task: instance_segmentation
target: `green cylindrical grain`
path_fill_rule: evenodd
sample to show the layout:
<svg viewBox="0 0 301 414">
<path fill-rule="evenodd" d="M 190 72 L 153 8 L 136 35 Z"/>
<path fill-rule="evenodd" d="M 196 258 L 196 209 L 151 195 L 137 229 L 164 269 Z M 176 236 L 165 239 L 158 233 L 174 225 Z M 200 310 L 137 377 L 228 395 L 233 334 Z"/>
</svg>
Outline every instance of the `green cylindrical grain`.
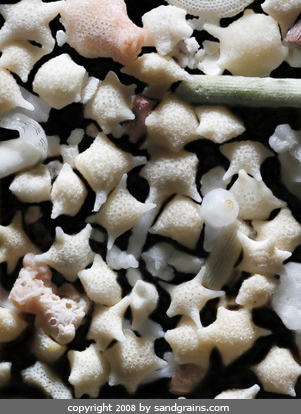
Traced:
<svg viewBox="0 0 301 414">
<path fill-rule="evenodd" d="M 237 105 L 261 107 L 301 107 L 301 79 L 280 79 L 268 77 L 262 78 L 258 77 L 229 76 L 194 75 L 194 81 L 182 81 L 174 93 L 181 99 L 196 104 L 217 105 Z"/>
</svg>

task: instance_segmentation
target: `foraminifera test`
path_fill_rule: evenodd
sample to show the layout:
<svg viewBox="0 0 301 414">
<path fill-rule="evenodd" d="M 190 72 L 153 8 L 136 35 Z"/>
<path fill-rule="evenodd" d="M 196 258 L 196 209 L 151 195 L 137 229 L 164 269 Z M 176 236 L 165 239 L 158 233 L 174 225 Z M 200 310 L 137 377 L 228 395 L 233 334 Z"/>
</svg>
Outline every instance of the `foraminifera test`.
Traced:
<svg viewBox="0 0 301 414">
<path fill-rule="evenodd" d="M 300 0 L 229 1 L 133 0 L 67 0 L 59 1 L 23 0 L 1 4 L 0 53 L 0 173 L 1 181 L 0 278 L 0 398 L 200 398 L 300 398 L 300 318 L 301 208 L 300 175 L 301 171 Z"/>
</svg>

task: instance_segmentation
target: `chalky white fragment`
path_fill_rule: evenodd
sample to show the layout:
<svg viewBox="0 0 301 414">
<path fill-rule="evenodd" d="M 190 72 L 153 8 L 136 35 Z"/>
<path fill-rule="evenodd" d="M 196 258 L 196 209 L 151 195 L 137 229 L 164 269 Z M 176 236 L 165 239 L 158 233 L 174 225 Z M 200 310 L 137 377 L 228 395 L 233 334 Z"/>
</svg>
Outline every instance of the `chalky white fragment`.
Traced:
<svg viewBox="0 0 301 414">
<path fill-rule="evenodd" d="M 257 234 L 255 240 L 262 241 L 273 235 L 277 236 L 276 237 L 276 244 L 275 244 L 278 249 L 285 250 L 293 252 L 297 246 L 301 244 L 301 226 L 297 220 L 293 217 L 291 210 L 287 208 L 282 208 L 276 217 L 269 221 L 262 221 L 254 220 L 252 224 Z"/>
<path fill-rule="evenodd" d="M 295 398 L 296 393 L 294 388 L 297 380 L 301 373 L 301 367 L 294 359 L 292 354 L 289 349 L 273 346 L 262 362 L 252 368 L 262 384 L 264 390 L 271 392 L 289 395 Z"/>
<path fill-rule="evenodd" d="M 213 107 L 211 106 L 197 106 L 196 109 L 196 113 L 200 121 L 199 125 L 196 132 L 202 137 L 206 138 L 218 144 L 221 144 L 237 136 L 242 134 L 245 130 L 245 128 L 242 121 L 229 110 L 227 108 L 218 106 Z"/>
<path fill-rule="evenodd" d="M 51 198 L 53 205 L 52 213 L 51 214 L 51 218 L 54 219 L 60 215 L 63 214 L 74 216 L 78 213 L 84 202 L 88 192 L 85 186 L 80 178 L 74 172 L 69 164 L 65 163 L 62 168 L 58 176 L 54 182 L 52 187 L 51 194 Z"/>
<path fill-rule="evenodd" d="M 155 207 L 155 204 L 151 203 L 142 203 L 133 197 L 127 189 L 126 186 L 127 175 L 125 174 L 116 188 L 112 192 L 105 203 L 101 208 L 99 212 L 89 218 L 89 222 L 99 224 L 105 227 L 108 233 L 108 241 L 107 245 L 109 250 L 111 249 L 116 238 L 134 226 L 143 214 Z"/>
<path fill-rule="evenodd" d="M 24 382 L 29 385 L 34 386 L 40 389 L 49 397 L 56 399 L 73 399 L 72 394 L 70 390 L 61 380 L 58 375 L 49 365 L 39 361 L 37 361 L 34 365 L 29 367 L 22 371 L 22 375 Z"/>
<path fill-rule="evenodd" d="M 255 13 L 251 10 L 247 10 L 242 17 L 235 21 L 225 28 L 210 23 L 206 23 L 204 27 L 209 33 L 220 40 L 220 57 L 217 63 L 220 68 L 229 70 L 233 75 L 248 76 L 269 76 L 272 70 L 276 69 L 285 59 L 288 53 L 288 48 L 282 44 L 281 36 L 277 22 L 272 17 L 259 13 Z"/>
<path fill-rule="evenodd" d="M 87 224 L 86 227 L 76 234 L 72 235 L 66 233 L 59 227 L 56 228 L 56 237 L 54 243 L 47 252 L 40 254 L 36 256 L 36 261 L 48 264 L 62 274 L 68 281 L 72 281 L 76 280 L 78 272 L 82 270 L 93 261 L 94 255 L 89 244 L 89 240 L 92 230 L 91 225 Z"/>
<path fill-rule="evenodd" d="M 132 290 L 130 295 L 131 301 L 130 305 L 132 312 L 133 319 L 132 322 L 132 326 L 134 330 L 138 330 L 146 320 L 151 313 L 156 309 L 159 299 L 159 295 L 157 290 L 155 286 L 150 283 L 141 280 L 137 280 Z"/>
<path fill-rule="evenodd" d="M 19 39 L 21 40 L 13 40 L 8 43 L 3 45 L 2 50 L 2 54 L 0 58 L 0 66 L 16 74 L 20 77 L 23 82 L 27 82 L 28 77 L 36 62 L 38 62 L 44 55 L 48 53 L 46 49 L 35 46 L 25 40 Z"/>
<path fill-rule="evenodd" d="M 48 53 L 53 49 L 55 42 L 49 27 L 49 22 L 55 18 L 63 9 L 65 5 L 65 1 L 56 1 L 44 3 L 40 0 L 22 0 L 15 4 L 4 4 L 0 5 L 0 13 L 4 16 L 5 22 L 0 31 L 0 47 L 6 43 L 16 40 L 33 40 L 42 45 L 42 48 L 46 49 Z"/>
<path fill-rule="evenodd" d="M 195 248 L 200 236 L 204 221 L 201 206 L 197 204 L 187 197 L 177 195 L 167 204 L 155 223 L 150 230 L 150 233 L 157 234 L 167 237 L 169 237 L 181 244 L 191 249 Z"/>
<path fill-rule="evenodd" d="M 265 0 L 262 6 L 263 11 L 273 17 L 280 25 L 283 36 L 285 36 L 288 29 L 292 27 L 300 13 L 301 5 L 301 0 Z"/>
<path fill-rule="evenodd" d="M 124 86 L 119 80 L 117 76 L 114 72 L 110 71 L 105 78 L 100 84 L 96 92 L 91 100 L 85 105 L 84 116 L 87 118 L 95 119 L 105 134 L 110 133 L 114 127 L 123 121 L 129 120 L 133 120 L 135 117 L 130 108 L 132 96 L 133 96 L 136 85 Z"/>
<path fill-rule="evenodd" d="M 74 387 L 75 393 L 75 397 L 78 398 L 86 394 L 91 398 L 95 398 L 98 396 L 100 389 L 108 379 L 108 366 L 107 362 L 101 353 L 97 349 L 96 344 L 92 344 L 83 351 L 78 351 L 72 350 L 68 352 L 68 357 L 70 364 L 71 371 L 68 380 Z"/>
<path fill-rule="evenodd" d="M 252 322 L 252 312 L 246 308 L 242 308 L 238 310 L 229 310 L 222 306 L 219 306 L 217 312 L 217 318 L 211 325 L 202 328 L 197 331 L 200 338 L 205 337 L 211 338 L 212 341 L 220 352 L 224 363 L 228 365 L 238 357 L 252 347 L 257 338 L 270 332 L 266 330 L 258 327 Z"/>
<path fill-rule="evenodd" d="M 227 143 L 220 147 L 222 154 L 226 156 L 230 161 L 230 165 L 227 171 L 224 176 L 225 180 L 231 177 L 235 174 L 239 173 L 240 170 L 244 170 L 258 181 L 261 181 L 262 179 L 260 171 L 261 165 L 266 158 L 273 156 L 273 153 L 269 150 L 262 144 L 258 142 L 246 141 L 240 141 L 242 142 Z"/>
<path fill-rule="evenodd" d="M 84 84 L 86 73 L 86 68 L 75 63 L 67 53 L 65 53 L 49 60 L 40 67 L 35 76 L 33 83 L 33 90 L 44 100 L 55 109 L 60 109 L 74 102 L 79 102 L 81 99 L 81 95 Z"/>
<path fill-rule="evenodd" d="M 18 173 L 13 180 L 9 188 L 12 193 L 21 201 L 25 203 L 37 203 L 45 201 L 50 199 L 51 185 L 51 177 L 48 169 L 45 165 L 41 164 L 23 172 Z"/>
<path fill-rule="evenodd" d="M 188 38 L 192 35 L 193 30 L 184 17 L 187 15 L 185 10 L 174 6 L 168 5 L 169 6 L 162 5 L 151 10 L 143 15 L 142 18 L 143 27 L 145 30 L 144 46 L 155 46 L 157 50 L 161 55 L 165 55 L 171 52 L 174 47 L 182 39 Z"/>
<path fill-rule="evenodd" d="M 176 328 L 166 331 L 165 338 L 171 347 L 173 351 L 175 361 L 179 364 L 193 363 L 207 370 L 209 366 L 209 361 L 210 355 L 214 347 L 213 341 L 207 336 L 202 336 L 198 335 L 198 326 L 192 321 L 191 317 L 183 316 Z"/>
<path fill-rule="evenodd" d="M 202 175 L 201 182 L 201 191 L 203 196 L 204 196 L 211 191 L 217 188 L 221 188 L 226 189 L 226 188 L 230 181 L 230 178 L 224 182 L 223 177 L 225 173 L 225 169 L 221 166 L 218 166 L 213 168 L 206 173 Z"/>
<path fill-rule="evenodd" d="M 204 263 L 202 259 L 177 250 L 173 245 L 164 242 L 160 242 L 142 253 L 142 257 L 146 264 L 147 271 L 154 276 L 156 276 L 165 281 L 170 281 L 174 276 L 173 267 L 179 272 L 197 274 Z"/>
<path fill-rule="evenodd" d="M 18 338 L 28 325 L 17 313 L 10 309 L 4 307 L 0 307 L 0 343 L 4 343 L 12 341 Z"/>
<path fill-rule="evenodd" d="M 201 202 L 201 197 L 198 192 L 196 186 L 195 179 L 198 163 L 198 159 L 195 154 L 192 154 L 183 150 L 173 154 L 169 152 L 160 151 L 160 153 L 153 156 L 145 167 L 141 170 L 141 175 L 148 180 L 151 190 L 156 193 L 167 196 L 176 193 L 188 196 L 198 202 Z"/>
<path fill-rule="evenodd" d="M 301 177 L 301 136 L 300 131 L 295 131 L 287 124 L 283 124 L 276 127 L 274 134 L 269 138 L 269 145 L 277 152 L 279 160 L 281 164 L 281 180 L 289 190 L 300 199 Z"/>
<path fill-rule="evenodd" d="M 124 385 L 129 393 L 133 394 L 143 379 L 155 371 L 159 370 L 167 366 L 167 362 L 157 356 L 154 351 L 154 342 L 152 339 L 145 337 L 137 337 L 131 330 L 127 329 L 124 332 L 125 340 L 114 345 L 105 352 L 105 356 L 108 360 L 111 366 L 111 371 L 109 377 L 109 385 L 116 385 L 120 384 Z"/>
<path fill-rule="evenodd" d="M 6 226 L 0 226 L 0 263 L 7 262 L 8 273 L 11 273 L 14 269 L 19 259 L 29 252 L 37 252 L 38 250 L 36 246 L 32 243 L 26 234 L 23 229 L 21 212 L 18 211 L 12 221 L 10 225 Z"/>
<path fill-rule="evenodd" d="M 278 286 L 278 281 L 274 277 L 255 274 L 243 281 L 237 296 L 235 300 L 237 304 L 250 308 L 254 308 L 264 306 L 270 301 L 277 290 Z"/>
<path fill-rule="evenodd" d="M 232 389 L 224 391 L 215 397 L 214 399 L 254 399 L 259 391 L 260 389 L 259 385 L 256 384 L 246 389 Z"/>
<path fill-rule="evenodd" d="M 55 341 L 35 322 L 35 331 L 33 337 L 32 346 L 32 350 L 36 357 L 41 361 L 50 364 L 52 364 L 58 360 L 65 352 L 67 348 L 66 345 L 62 345 Z"/>
<path fill-rule="evenodd" d="M 202 326 L 199 313 L 209 300 L 223 296 L 226 293 L 222 291 L 214 291 L 206 288 L 202 285 L 202 281 L 205 271 L 205 267 L 203 267 L 197 275 L 191 280 L 174 286 L 164 283 L 164 287 L 169 293 L 171 297 L 171 303 L 166 313 L 170 318 L 178 314 L 189 316 L 200 329 Z"/>
<path fill-rule="evenodd" d="M 207 75 L 222 75 L 224 70 L 218 65 L 218 63 L 220 56 L 220 44 L 216 42 L 208 40 L 203 41 L 203 49 L 200 50 L 199 54 L 199 58 L 197 64 L 197 68 L 199 69 Z"/>
<path fill-rule="evenodd" d="M 168 86 L 175 82 L 182 80 L 186 80 L 187 81 L 192 80 L 192 76 L 178 65 L 175 60 L 168 56 L 161 56 L 160 54 L 151 52 L 153 53 L 146 53 L 139 57 L 132 63 L 121 69 L 121 72 L 131 75 L 143 82 L 144 82 L 150 85 L 161 86 L 161 87 Z"/>
<path fill-rule="evenodd" d="M 8 384 L 11 378 L 11 370 L 12 364 L 11 362 L 7 362 L 4 361 L 0 362 L 0 387 L 2 387 Z"/>
<path fill-rule="evenodd" d="M 93 264 L 90 268 L 83 270 L 78 273 L 78 277 L 83 285 L 88 297 L 96 303 L 101 304 L 108 306 L 116 305 L 121 299 L 121 287 L 117 281 L 117 273 L 112 270 L 102 258 L 100 255 L 96 254 L 94 258 Z"/>
<path fill-rule="evenodd" d="M 116 187 L 123 175 L 139 164 L 144 163 L 145 159 L 144 157 L 134 157 L 130 154 L 123 151 L 116 147 L 103 133 L 99 133 L 89 148 L 75 157 L 75 165 L 76 167 L 88 182 L 91 187 L 96 193 L 96 200 L 94 206 L 94 211 L 98 211 L 102 204 L 106 201 L 108 193 Z"/>
<path fill-rule="evenodd" d="M 272 302 L 272 306 L 288 329 L 299 331 L 301 330 L 301 325 L 300 320 L 301 310 L 299 297 L 301 289 L 300 279 L 301 263 L 290 262 L 285 264 L 283 270 L 280 274 L 280 284 Z"/>
<path fill-rule="evenodd" d="M 239 218 L 246 220 L 267 220 L 274 209 L 285 207 L 287 203 L 275 197 L 271 191 L 262 180 L 258 181 L 254 178 L 249 176 L 246 171 L 240 169 L 237 179 L 229 191 L 236 199 L 239 205 Z"/>
<path fill-rule="evenodd" d="M 124 314 L 129 305 L 131 301 L 130 297 L 128 295 L 111 307 L 101 305 L 97 305 L 92 315 L 92 320 L 90 328 L 87 337 L 88 339 L 92 339 L 96 342 L 97 346 L 100 350 L 105 350 L 112 340 L 115 339 L 118 341 L 124 341 L 125 337 L 123 329 L 124 318 Z"/>
<path fill-rule="evenodd" d="M 283 262 L 293 254 L 288 251 L 277 249 L 276 244 L 277 237 L 274 234 L 263 241 L 256 241 L 251 239 L 241 232 L 239 230 L 238 235 L 243 247 L 243 259 L 238 266 L 239 269 L 248 272 L 256 274 L 257 273 L 263 275 L 273 275 L 281 273 L 283 269 Z"/>
<path fill-rule="evenodd" d="M 145 120 L 145 124 L 147 127 L 147 142 L 149 146 L 161 146 L 173 151 L 181 151 L 185 145 L 190 142 L 196 140 L 199 136 L 197 132 L 198 123 L 195 111 L 193 106 L 180 100 L 171 94 L 166 94 L 158 106 L 150 113 Z"/>
</svg>

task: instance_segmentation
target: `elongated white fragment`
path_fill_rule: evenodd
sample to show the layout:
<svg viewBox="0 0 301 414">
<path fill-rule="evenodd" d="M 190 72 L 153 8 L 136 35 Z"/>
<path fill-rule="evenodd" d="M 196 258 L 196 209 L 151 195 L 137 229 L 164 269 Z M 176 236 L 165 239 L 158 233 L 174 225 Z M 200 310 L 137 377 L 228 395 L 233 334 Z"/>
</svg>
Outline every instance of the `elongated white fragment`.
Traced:
<svg viewBox="0 0 301 414">
<path fill-rule="evenodd" d="M 214 290 L 220 290 L 229 279 L 233 271 L 233 268 L 241 252 L 242 248 L 241 244 L 237 236 L 238 225 L 236 221 L 222 229 L 212 250 L 205 264 L 206 269 L 202 281 L 202 283 L 206 288 Z"/>
<path fill-rule="evenodd" d="M 180 98 L 191 103 L 211 105 L 211 104 L 228 105 L 237 105 L 257 107 L 301 107 L 301 79 L 297 79 L 289 78 L 285 79 L 266 77 L 262 78 L 256 77 L 205 75 L 194 75 L 194 80 L 189 82 L 183 80 L 174 93 Z"/>
<path fill-rule="evenodd" d="M 0 142 L 0 157 L 1 161 L 0 172 L 0 178 L 5 177 L 24 168 L 31 166 L 35 164 L 46 157 L 47 153 L 48 143 L 45 133 L 41 126 L 34 120 L 21 113 L 13 114 L 13 115 L 0 118 L 0 126 L 9 129 L 19 130 L 20 138 Z"/>
</svg>

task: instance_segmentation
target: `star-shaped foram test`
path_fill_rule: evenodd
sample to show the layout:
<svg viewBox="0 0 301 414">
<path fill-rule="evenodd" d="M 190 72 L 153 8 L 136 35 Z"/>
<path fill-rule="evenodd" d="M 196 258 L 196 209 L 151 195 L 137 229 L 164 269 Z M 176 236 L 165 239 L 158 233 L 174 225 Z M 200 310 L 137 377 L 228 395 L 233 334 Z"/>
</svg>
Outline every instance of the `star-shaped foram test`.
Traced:
<svg viewBox="0 0 301 414">
<path fill-rule="evenodd" d="M 268 275 L 279 274 L 281 271 L 283 262 L 293 254 L 288 251 L 278 249 L 276 246 L 276 236 L 273 235 L 262 241 L 256 241 L 249 238 L 241 232 L 239 230 L 238 235 L 243 247 L 243 259 L 238 268 L 241 270 L 251 273 L 257 273 L 263 275 Z"/>
<path fill-rule="evenodd" d="M 137 337 L 131 330 L 127 329 L 124 331 L 125 339 L 123 342 L 118 342 L 107 350 L 104 354 L 107 358 L 111 366 L 111 371 L 109 377 L 109 385 L 115 385 L 122 384 L 125 386 L 129 393 L 134 393 L 142 380 L 155 371 L 159 370 L 167 366 L 167 362 L 159 358 L 154 351 L 154 342 L 151 338 L 143 337 Z"/>
<path fill-rule="evenodd" d="M 42 47 L 50 51 L 54 48 L 55 41 L 48 26 L 50 21 L 54 19 L 63 9 L 65 5 L 65 1 L 58 1 L 47 3 L 45 3 L 40 0 L 22 0 L 15 4 L 7 5 L 9 4 L 0 5 L 0 12 L 6 21 L 0 31 L 0 46 L 17 39 L 25 39 L 29 41 L 34 41 L 42 45 Z"/>
<path fill-rule="evenodd" d="M 296 247 L 301 244 L 301 225 L 296 221 L 291 212 L 288 208 L 283 208 L 273 220 L 267 221 L 262 221 L 256 220 L 252 222 L 252 224 L 257 234 L 256 240 L 262 241 L 273 235 L 276 235 L 276 244 L 275 244 L 278 249 L 285 250 L 293 252 Z"/>
<path fill-rule="evenodd" d="M 56 227 L 56 237 L 54 242 L 50 249 L 46 252 L 36 256 L 36 260 L 39 262 L 45 263 L 52 267 L 62 274 L 67 280 L 72 282 L 77 278 L 77 274 L 93 261 L 94 255 L 89 244 L 89 240 L 92 229 L 88 223 L 85 228 L 78 233 L 73 235 L 66 234 L 60 227 Z"/>
<path fill-rule="evenodd" d="M 38 250 L 28 238 L 23 230 L 22 226 L 22 222 L 21 211 L 17 212 L 10 225 L 6 226 L 0 226 L 0 263 L 7 261 L 8 274 L 14 270 L 19 258 L 23 256 L 29 252 L 37 252 Z"/>
<path fill-rule="evenodd" d="M 199 273 L 190 281 L 182 283 L 179 285 L 175 286 L 164 284 L 165 289 L 170 293 L 171 299 L 171 304 L 167 311 L 167 315 L 170 317 L 180 314 L 189 316 L 200 329 L 202 326 L 199 315 L 200 310 L 204 307 L 207 301 L 224 295 L 224 291 L 215 291 L 205 288 L 202 284 L 202 279 L 205 272 L 204 266 Z"/>
<path fill-rule="evenodd" d="M 211 339 L 212 343 L 217 347 L 221 354 L 224 364 L 228 365 L 238 357 L 251 348 L 257 339 L 261 336 L 270 333 L 266 330 L 258 327 L 252 322 L 252 312 L 246 308 L 242 308 L 238 310 L 230 310 L 222 306 L 220 306 L 217 311 L 217 319 L 211 324 L 198 330 L 199 339 L 203 341 Z"/>
<path fill-rule="evenodd" d="M 244 170 L 258 181 L 262 180 L 260 169 L 261 165 L 265 159 L 273 155 L 271 151 L 267 149 L 264 145 L 259 142 L 243 141 L 245 142 L 237 142 L 224 144 L 220 149 L 223 155 L 225 155 L 230 161 L 230 165 L 223 178 L 224 181 L 230 178 L 235 174 L 239 173 L 240 170 Z"/>
<path fill-rule="evenodd" d="M 301 374 L 301 367 L 294 359 L 292 354 L 289 349 L 273 346 L 264 359 L 257 365 L 252 368 L 261 382 L 265 391 L 290 395 L 292 397 L 296 396 L 295 387 L 298 378 Z"/>
</svg>

